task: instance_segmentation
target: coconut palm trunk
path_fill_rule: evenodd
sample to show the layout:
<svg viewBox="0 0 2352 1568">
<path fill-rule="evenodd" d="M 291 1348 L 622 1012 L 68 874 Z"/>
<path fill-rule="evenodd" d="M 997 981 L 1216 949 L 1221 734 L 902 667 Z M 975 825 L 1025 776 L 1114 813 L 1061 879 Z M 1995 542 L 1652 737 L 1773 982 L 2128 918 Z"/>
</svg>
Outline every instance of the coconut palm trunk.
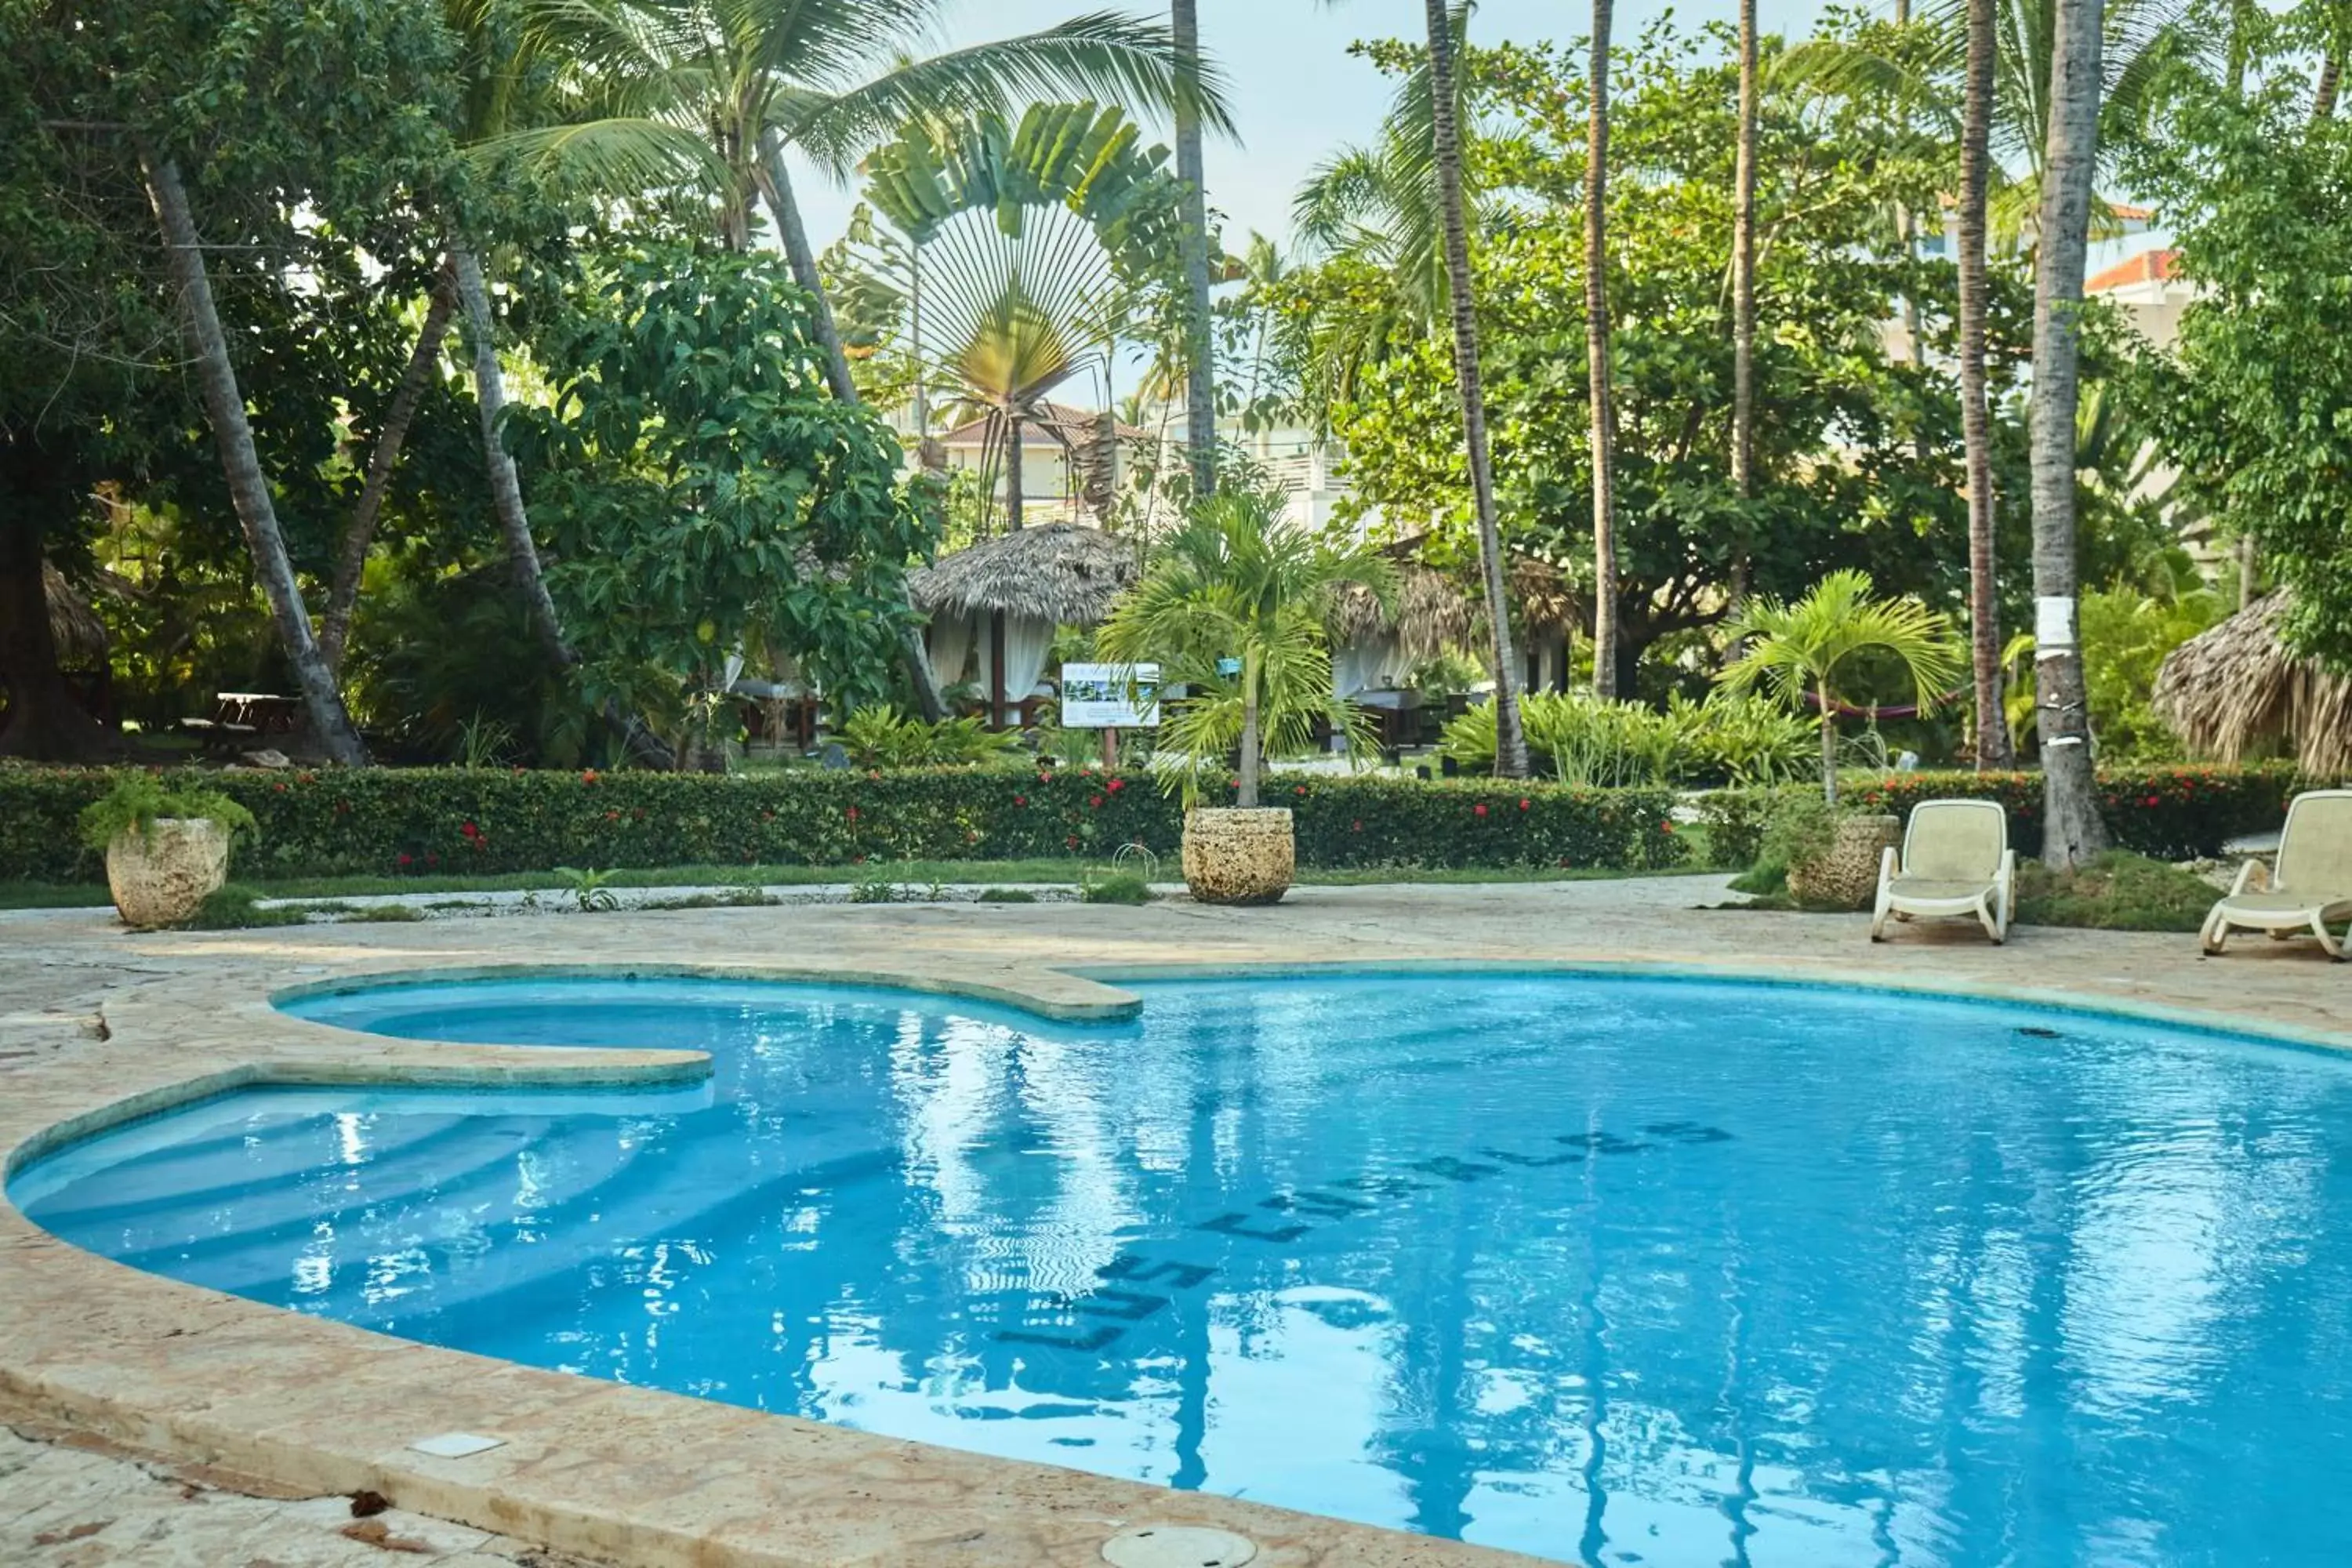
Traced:
<svg viewBox="0 0 2352 1568">
<path fill-rule="evenodd" d="M 828 386 L 836 400 L 855 406 L 860 402 L 840 333 L 797 203 L 780 139 L 772 129 L 761 135 L 759 171 L 760 193 L 778 229 L 791 272 L 809 297 L 813 330 L 824 356 Z M 945 701 L 919 625 L 910 621 L 900 633 L 900 654 L 919 713 L 928 722 L 937 723 L 947 716 Z M 916 615 L 910 595 L 905 600 L 910 616 Z"/>
<path fill-rule="evenodd" d="M 142 145 L 138 152 L 149 194 L 159 222 L 202 399 L 238 519 L 271 615 L 304 702 L 313 736 L 331 761 L 346 765 L 365 765 L 370 760 L 315 639 L 281 533 L 212 293 L 200 242 L 184 186 L 174 163 Z"/>
<path fill-rule="evenodd" d="M 498 357 L 493 318 L 478 257 L 462 245 L 452 248 L 450 261 L 456 291 L 467 321 L 483 450 L 496 514 L 515 587 L 521 596 L 535 636 L 551 664 L 559 670 L 570 668 L 576 657 L 563 637 L 560 618 L 548 590 L 530 524 L 515 464 L 504 447 L 499 429 L 506 405 L 502 372 Z"/>
<path fill-rule="evenodd" d="M 1995 556 L 1992 441 L 1986 366 L 1989 283 L 1987 266 L 1990 140 L 1994 107 L 1994 75 L 1997 48 L 1993 0 L 1966 0 L 1967 39 L 1958 216 L 1958 352 L 1967 498 L 1975 763 L 1979 771 L 2010 767 L 2012 763 L 2003 701 Z"/>
<path fill-rule="evenodd" d="M 1261 688 L 1265 672 L 1262 655 L 1254 647 L 1245 652 L 1243 662 L 1243 720 L 1239 745 L 1236 805 L 1246 810 L 1259 805 L 1260 772 L 1262 768 L 1261 707 Z"/>
<path fill-rule="evenodd" d="M 2057 0 L 2042 199 L 2039 221 L 2031 445 L 2032 484 L 2033 584 L 2037 604 L 2037 717 L 2044 774 L 2045 820 L 2042 860 L 2054 870 L 2076 868 L 2106 846 L 2106 833 L 2100 816 L 2088 726 L 2084 675 L 2076 631 L 2077 585 L 2075 496 L 2076 415 L 2079 399 L 2079 327 L 2101 97 L 2102 0 Z"/>
<path fill-rule="evenodd" d="M 1528 758 L 1517 694 L 1518 678 L 1496 514 L 1480 372 L 1480 356 L 1464 196 L 1454 38 L 1445 0 L 1425 0 L 1430 66 L 1433 159 L 1438 182 L 1454 356 L 1477 529 L 1489 629 L 1489 649 L 1497 728 L 1496 774 L 1507 777 L 1527 777 Z"/>
<path fill-rule="evenodd" d="M 1744 501 L 1752 496 L 1754 397 L 1753 362 L 1755 333 L 1754 235 L 1759 106 L 1758 102 L 1757 0 L 1740 0 L 1738 10 L 1738 91 L 1733 226 L 1732 287 L 1733 325 L 1733 417 L 1731 474 L 1736 494 Z M 1747 550 L 1743 540 L 1734 580 L 1744 586 Z"/>
<path fill-rule="evenodd" d="M 456 304 L 454 277 L 446 261 L 428 300 L 426 313 L 411 355 L 373 446 L 362 492 L 341 544 L 328 604 L 318 637 L 330 673 L 339 676 L 369 548 L 408 429 L 428 387 Z"/>
<path fill-rule="evenodd" d="M 1594 0 L 1589 68 L 1590 95 L 1584 225 L 1584 258 L 1591 415 L 1591 452 L 1595 569 L 1594 608 L 1594 692 L 1606 700 L 1618 696 L 1617 566 L 1613 497 L 1613 410 L 1611 391 L 1610 341 L 1605 283 L 1609 47 L 1612 0 Z"/>
<path fill-rule="evenodd" d="M 1196 0 L 1171 0 L 1171 29 L 1178 72 L 1174 121 L 1176 172 L 1182 187 L 1180 202 L 1179 243 L 1184 282 L 1182 321 L 1186 366 L 1186 408 L 1189 466 L 1194 495 L 1204 499 L 1213 494 L 1216 482 L 1215 377 L 1210 301 L 1211 283 L 1204 180 L 1202 128 L 1199 100 L 1202 67 Z"/>
</svg>

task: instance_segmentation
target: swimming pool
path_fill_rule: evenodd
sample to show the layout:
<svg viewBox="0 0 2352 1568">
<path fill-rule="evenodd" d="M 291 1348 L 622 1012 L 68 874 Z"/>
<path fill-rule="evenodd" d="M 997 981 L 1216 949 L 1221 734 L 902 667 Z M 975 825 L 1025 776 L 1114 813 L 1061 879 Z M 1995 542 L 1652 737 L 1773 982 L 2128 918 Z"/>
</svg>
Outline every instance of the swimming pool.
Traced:
<svg viewBox="0 0 2352 1568">
<path fill-rule="evenodd" d="M 301 1016 L 415 1038 L 709 1048 L 712 1081 L 651 1091 L 243 1090 L 73 1146 L 24 1171 L 9 1194 L 38 1224 L 79 1245 L 169 1276 L 437 1344 L 994 1454 L 1077 1467 L 1597 1564 L 2303 1564 L 2345 1559 L 2352 1509 L 2336 1479 L 2352 1417 L 2352 1061 L 2118 1018 L 1828 989 L 1608 975 L 1325 976 L 1146 983 L 1137 1022 L 1058 1024 L 985 1003 L 847 987 L 681 980 L 483 982 L 380 988 L 290 1003 Z"/>
</svg>

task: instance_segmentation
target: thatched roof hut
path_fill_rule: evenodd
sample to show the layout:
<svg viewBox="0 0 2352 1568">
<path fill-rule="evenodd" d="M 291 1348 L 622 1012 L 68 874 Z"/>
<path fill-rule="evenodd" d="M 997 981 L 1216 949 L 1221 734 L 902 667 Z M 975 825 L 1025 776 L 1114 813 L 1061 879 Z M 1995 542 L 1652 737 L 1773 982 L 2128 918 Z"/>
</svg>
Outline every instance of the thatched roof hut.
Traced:
<svg viewBox="0 0 2352 1568">
<path fill-rule="evenodd" d="M 2223 762 L 2237 762 L 2274 743 L 2291 743 L 2302 766 L 2318 775 L 2352 773 L 2352 678 L 2332 672 L 2287 650 L 2277 632 L 2287 605 L 2286 595 L 2275 592 L 2175 649 L 2160 668 L 2152 696 L 2157 713 L 2195 751 Z"/>
<path fill-rule="evenodd" d="M 1002 614 L 1055 625 L 1094 625 L 1107 616 L 1115 599 L 1137 580 L 1139 570 L 1135 543 L 1092 527 L 1059 523 L 1013 530 L 946 556 L 909 575 L 908 585 L 917 607 L 931 616 Z"/>
<path fill-rule="evenodd" d="M 1343 644 L 1392 636 L 1405 659 L 1414 662 L 1447 648 L 1470 648 L 1485 635 L 1485 597 L 1474 580 L 1466 588 L 1420 561 L 1423 536 L 1414 535 L 1383 548 L 1395 568 L 1397 592 L 1393 614 L 1384 613 L 1374 595 L 1352 584 L 1340 592 L 1331 629 Z M 1515 623 L 1525 633 L 1553 635 L 1579 625 L 1581 610 L 1566 576 L 1557 566 L 1536 557 L 1514 553 L 1507 566 L 1507 587 L 1516 610 Z"/>
<path fill-rule="evenodd" d="M 51 634 L 58 662 L 62 667 L 103 666 L 108 659 L 109 636 L 105 626 L 87 600 L 54 565 L 44 561 L 42 568 Z"/>
</svg>

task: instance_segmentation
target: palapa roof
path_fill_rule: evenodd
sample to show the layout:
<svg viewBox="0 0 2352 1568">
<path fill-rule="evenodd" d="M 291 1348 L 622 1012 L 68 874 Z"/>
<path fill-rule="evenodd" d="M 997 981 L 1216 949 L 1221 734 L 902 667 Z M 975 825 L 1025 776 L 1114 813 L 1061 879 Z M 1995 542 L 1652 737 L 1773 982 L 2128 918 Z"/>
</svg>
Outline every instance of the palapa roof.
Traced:
<svg viewBox="0 0 2352 1568">
<path fill-rule="evenodd" d="M 44 562 L 42 571 L 52 638 L 60 664 L 101 663 L 107 658 L 109 641 L 106 626 L 85 598 L 53 564 Z"/>
<path fill-rule="evenodd" d="M 2352 679 L 2289 652 L 2277 633 L 2289 601 L 2284 593 L 2273 593 L 2178 647 L 2163 663 L 2153 689 L 2156 712 L 2196 752 L 2232 763 L 2274 742 L 2291 742 L 2304 768 L 2328 776 L 2352 772 Z"/>
<path fill-rule="evenodd" d="M 1394 564 L 1397 590 L 1393 615 L 1383 613 L 1377 598 L 1366 588 L 1351 584 L 1339 590 L 1332 619 L 1333 633 L 1341 643 L 1357 643 L 1376 635 L 1393 636 L 1404 658 L 1417 661 L 1447 648 L 1467 648 L 1485 633 L 1484 592 L 1465 588 L 1417 558 L 1423 538 L 1418 534 L 1383 548 Z M 1579 607 L 1564 574 L 1546 561 L 1516 553 L 1509 560 L 1507 584 L 1522 630 L 1549 633 L 1578 623 Z"/>
<path fill-rule="evenodd" d="M 1137 580 L 1139 570 L 1135 542 L 1090 526 L 1055 523 L 1016 529 L 944 557 L 909 574 L 908 586 L 917 607 L 928 614 L 1003 614 L 1060 625 L 1094 625 L 1106 618 L 1115 599 Z"/>
</svg>

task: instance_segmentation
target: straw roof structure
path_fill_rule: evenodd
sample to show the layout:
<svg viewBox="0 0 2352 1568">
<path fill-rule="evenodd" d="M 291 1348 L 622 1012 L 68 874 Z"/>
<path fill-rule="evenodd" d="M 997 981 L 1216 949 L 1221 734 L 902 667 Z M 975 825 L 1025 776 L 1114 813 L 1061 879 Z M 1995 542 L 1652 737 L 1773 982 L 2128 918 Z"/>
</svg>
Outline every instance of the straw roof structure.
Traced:
<svg viewBox="0 0 2352 1568">
<path fill-rule="evenodd" d="M 1417 558 L 1422 541 L 1417 535 L 1384 549 L 1395 566 L 1397 592 L 1393 616 L 1386 615 L 1370 591 L 1351 584 L 1340 590 L 1332 621 L 1332 630 L 1341 643 L 1353 643 L 1375 635 L 1393 635 L 1405 659 L 1417 661 L 1448 648 L 1470 648 L 1483 634 L 1486 625 L 1483 595 L 1466 591 Z M 1516 554 L 1510 559 L 1507 582 L 1523 631 L 1549 633 L 1578 624 L 1579 607 L 1567 580 L 1556 566 L 1532 557 Z"/>
<path fill-rule="evenodd" d="M 109 647 L 108 630 L 89 602 L 53 564 L 44 561 L 42 570 L 52 638 L 60 665 L 104 664 Z"/>
<path fill-rule="evenodd" d="M 2231 763 L 2276 742 L 2292 742 L 2301 765 L 2314 773 L 2330 776 L 2352 773 L 2352 679 L 2289 652 L 2278 635 L 2279 623 L 2289 604 L 2284 594 L 2273 593 L 2179 647 L 2163 662 L 2152 693 L 2155 710 L 2195 752 Z"/>
<path fill-rule="evenodd" d="M 1058 523 L 1016 529 L 947 556 L 909 574 L 908 586 L 917 607 L 927 614 L 996 614 L 1060 625 L 1095 626 L 1106 617 L 1117 598 L 1138 579 L 1139 566 L 1134 543 L 1093 527 Z"/>
</svg>

